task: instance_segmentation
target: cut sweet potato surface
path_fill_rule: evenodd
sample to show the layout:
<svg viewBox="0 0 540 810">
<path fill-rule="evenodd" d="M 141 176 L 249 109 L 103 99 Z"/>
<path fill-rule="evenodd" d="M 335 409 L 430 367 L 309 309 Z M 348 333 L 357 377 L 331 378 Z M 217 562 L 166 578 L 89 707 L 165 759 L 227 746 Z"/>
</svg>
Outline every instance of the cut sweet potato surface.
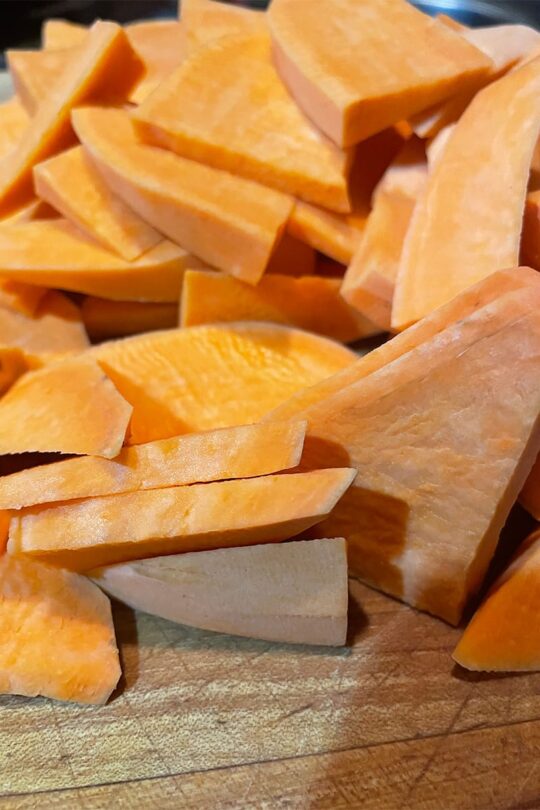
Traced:
<svg viewBox="0 0 540 810">
<path fill-rule="evenodd" d="M 360 243 L 363 229 L 362 223 L 357 220 L 354 224 L 346 217 L 304 202 L 298 201 L 295 205 L 287 224 L 288 232 L 296 238 L 310 245 L 317 250 L 343 264 L 348 264 Z"/>
<path fill-rule="evenodd" d="M 96 455 L 111 458 L 118 454 L 122 446 L 132 409 L 95 361 L 88 357 L 63 360 L 27 374 L 20 378 L 0 401 L 0 455 L 33 452 L 52 452 Z"/>
<path fill-rule="evenodd" d="M 66 151 L 34 167 L 34 182 L 36 193 L 86 234 L 127 261 L 133 261 L 162 241 L 163 237 L 122 202 L 109 188 L 82 148 L 78 146 Z"/>
<path fill-rule="evenodd" d="M 189 50 L 193 51 L 209 42 L 231 34 L 249 34 L 253 35 L 262 34 L 267 31 L 266 15 L 253 9 L 239 7 L 214 0 L 183 0 L 181 8 L 181 21 L 186 31 Z"/>
<path fill-rule="evenodd" d="M 143 66 L 133 50 L 123 30 L 114 23 L 98 21 L 91 28 L 87 38 L 70 65 L 70 69 L 62 73 L 39 108 L 9 160 L 4 160 L 0 166 L 0 216 L 7 216 L 30 201 L 33 195 L 32 172 L 33 166 L 74 143 L 75 138 L 70 121 L 71 110 L 79 104 L 101 101 L 124 100 L 142 73 Z"/>
<path fill-rule="evenodd" d="M 187 435 L 122 449 L 113 460 L 88 456 L 70 459 L 25 470 L 0 478 L 0 504 L 9 504 L 9 509 L 18 509 L 39 504 L 143 490 L 238 478 L 248 478 L 270 474 L 295 467 L 299 463 L 302 451 L 306 425 L 302 422 L 285 422 L 248 425 Z"/>
<path fill-rule="evenodd" d="M 520 495 L 520 501 L 522 505 L 536 520 L 540 521 L 540 458 L 537 459 L 531 471 L 523 489 Z"/>
<path fill-rule="evenodd" d="M 0 279 L 0 306 L 15 310 L 26 315 L 31 316 L 35 314 L 40 303 L 48 292 L 47 288 L 22 283 L 3 279 Z"/>
<path fill-rule="evenodd" d="M 129 443 L 135 444 L 185 433 L 255 422 L 295 392 L 344 368 L 355 360 L 356 354 L 337 343 L 306 332 L 273 324 L 242 323 L 203 326 L 152 333 L 96 346 L 90 353 L 102 366 L 120 392 L 135 407 L 130 426 Z"/>
<path fill-rule="evenodd" d="M 272 62 L 270 37 L 267 33 L 256 36 L 227 36 L 197 50 L 132 114 L 137 130 L 145 142 L 170 149 L 183 156 L 247 177 L 317 205 L 340 212 L 350 212 L 351 205 L 348 193 L 347 178 L 353 153 L 339 149 L 313 126 L 298 108 L 280 79 Z M 270 115 L 261 115 L 260 102 L 262 98 Z"/>
<path fill-rule="evenodd" d="M 37 357 L 29 354 L 20 348 L 12 346 L 4 346 L 0 341 L 0 396 L 4 394 L 14 383 L 18 378 L 31 369 L 39 367 L 40 363 Z M 2 550 L 2 544 L 0 540 L 0 554 Z"/>
<path fill-rule="evenodd" d="M 156 88 L 184 59 L 187 47 L 184 24 L 171 20 L 152 20 L 127 25 L 125 29 L 131 44 L 144 64 L 146 71 L 142 79 L 130 95 L 130 101 L 138 104 L 145 100 Z"/>
<path fill-rule="evenodd" d="M 526 200 L 523 224 L 523 230 L 521 236 L 521 261 L 526 265 L 540 271 L 540 190 L 535 190 L 530 192 L 527 196 Z"/>
<path fill-rule="evenodd" d="M 81 351 L 88 347 L 89 343 L 79 308 L 62 294 L 54 291 L 50 291 L 41 296 L 32 314 L 13 307 L 3 305 L 0 292 L 0 344 L 17 347 L 33 354 L 58 354 L 66 352 Z"/>
<path fill-rule="evenodd" d="M 184 270 L 201 264 L 197 259 L 174 243 L 164 240 L 133 262 L 127 262 L 88 238 L 80 230 L 64 219 L 59 219 L 0 225 L 0 276 L 16 281 L 62 288 L 66 290 L 122 300 L 161 302 L 178 302 Z"/>
<path fill-rule="evenodd" d="M 120 301 L 109 300 L 97 297 L 89 296 L 84 301 L 81 307 L 81 316 L 87 332 L 91 339 L 97 341 L 134 335 L 146 332 L 166 329 L 175 327 L 178 323 L 178 303 L 163 303 Z"/>
<path fill-rule="evenodd" d="M 540 640 L 536 618 L 540 607 L 540 536 L 537 531 L 525 541 L 512 563 L 495 583 L 468 625 L 453 654 L 454 660 L 462 666 L 470 670 L 481 671 L 528 671 L 540 669 Z"/>
<path fill-rule="evenodd" d="M 194 485 L 136 492 L 25 510 L 11 520 L 8 550 L 11 554 L 42 558 L 55 564 L 79 570 L 87 570 L 118 562 L 180 552 L 281 541 L 301 532 L 328 515 L 351 483 L 355 471 L 344 468 Z"/>
<path fill-rule="evenodd" d="M 7 101 L 0 103 L 0 159 L 3 159 L 17 144 L 22 137 L 29 124 L 29 117 L 18 99 L 16 97 Z"/>
<path fill-rule="evenodd" d="M 82 45 L 87 36 L 89 29 L 85 26 L 61 19 L 56 19 L 52 18 L 45 21 L 42 27 L 42 44 L 44 49 L 49 49 L 54 50 L 75 47 L 73 46 Z"/>
<path fill-rule="evenodd" d="M 314 5 L 301 0 L 273 0 L 268 13 L 268 19 L 274 43 L 276 63 L 280 74 L 301 107 L 320 129 L 341 146 L 349 146 L 427 107 L 477 83 L 490 69 L 491 61 L 456 32 L 424 15 L 402 0 L 370 0 L 359 3 L 354 0 L 320 0 Z"/>
<path fill-rule="evenodd" d="M 94 580 L 111 595 L 135 608 L 184 624 L 209 630 L 288 643 L 341 645 L 346 642 L 348 595 L 346 545 L 344 539 L 322 539 L 217 550 L 161 557 L 102 568 L 93 573 Z"/>
<path fill-rule="evenodd" d="M 283 232 L 293 204 L 289 197 L 253 182 L 180 157 L 162 149 L 143 145 L 138 141 L 129 116 L 125 111 L 102 108 L 88 108 L 75 111 L 73 118 L 76 131 L 110 188 L 144 219 L 170 238 L 211 265 L 253 284 L 260 279 Z"/>
<path fill-rule="evenodd" d="M 398 330 L 408 326 L 495 270 L 518 264 L 523 214 L 530 165 L 540 126 L 540 60 L 536 60 L 483 89 L 475 98 L 453 130 L 443 152 L 433 166 L 425 193 L 416 208 L 406 240 L 397 282 L 391 325 Z"/>
<path fill-rule="evenodd" d="M 337 393 L 347 386 L 354 384 L 444 331 L 448 326 L 469 316 L 506 293 L 530 287 L 536 289 L 539 277 L 536 272 L 528 268 L 515 268 L 494 273 L 476 285 L 463 292 L 452 301 L 436 310 L 414 325 L 334 375 L 296 393 L 288 400 L 266 416 L 270 419 L 279 418 L 287 419 L 296 418 L 304 409 Z"/>
<path fill-rule="evenodd" d="M 185 273 L 181 303 L 181 326 L 248 320 L 280 323 L 308 330 L 342 342 L 351 342 L 377 333 L 378 329 L 374 324 L 351 308 L 341 296 L 339 280 L 314 276 L 302 276 L 298 278 L 284 275 L 265 275 L 255 288 L 225 274 L 192 270 Z"/>
<path fill-rule="evenodd" d="M 18 98 L 28 115 L 33 116 L 41 103 L 49 94 L 51 89 L 63 73 L 68 70 L 76 55 L 76 50 L 72 48 L 67 48 L 56 51 L 20 50 L 7 50 L 6 59 L 13 84 Z"/>
<path fill-rule="evenodd" d="M 24 695 L 31 697 L 40 695 L 59 700 L 88 704 L 104 704 L 114 689 L 121 674 L 109 600 L 97 587 L 85 577 L 29 560 L 15 559 L 5 553 L 0 559 L 0 693 Z"/>
<path fill-rule="evenodd" d="M 452 623 L 458 623 L 469 596 L 481 585 L 502 527 L 537 456 L 540 445 L 540 394 L 537 383 L 540 366 L 540 282 L 535 286 L 504 295 L 365 379 L 306 409 L 302 415 L 309 421 L 304 464 L 329 463 L 331 456 L 339 466 L 346 457 L 359 471 L 353 487 L 327 520 L 316 529 L 324 535 L 347 537 L 351 571 L 366 581 Z"/>
</svg>

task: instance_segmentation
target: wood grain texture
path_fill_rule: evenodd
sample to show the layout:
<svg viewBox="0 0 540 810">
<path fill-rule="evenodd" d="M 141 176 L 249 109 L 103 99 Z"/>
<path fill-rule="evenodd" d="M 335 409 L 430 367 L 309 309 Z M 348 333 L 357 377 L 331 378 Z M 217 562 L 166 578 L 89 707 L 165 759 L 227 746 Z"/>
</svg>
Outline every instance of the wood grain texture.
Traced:
<svg viewBox="0 0 540 810">
<path fill-rule="evenodd" d="M 89 708 L 14 697 L 0 697 L 0 810 L 58 810 L 158 809 L 333 810 L 352 807 L 367 810 L 522 810 L 540 808 L 540 675 L 488 676 L 466 673 L 453 665 L 450 654 L 460 632 L 351 581 L 351 639 L 347 649 L 289 647 L 192 630 L 115 605 L 115 613 L 126 678 L 115 698 L 107 707 Z"/>
</svg>

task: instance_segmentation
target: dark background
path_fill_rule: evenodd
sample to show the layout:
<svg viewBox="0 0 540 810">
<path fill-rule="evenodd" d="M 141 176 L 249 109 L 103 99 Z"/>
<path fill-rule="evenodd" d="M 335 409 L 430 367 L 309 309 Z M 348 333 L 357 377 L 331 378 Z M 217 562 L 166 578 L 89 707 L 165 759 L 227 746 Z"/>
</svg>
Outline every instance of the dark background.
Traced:
<svg viewBox="0 0 540 810">
<path fill-rule="evenodd" d="M 125 22 L 147 18 L 176 17 L 177 0 L 0 0 L 0 52 L 9 47 L 37 47 L 39 43 L 40 28 L 43 20 L 52 17 L 61 17 L 77 22 L 89 24 L 97 17 Z M 482 25 L 500 23 L 505 21 L 522 22 L 540 27 L 540 0 L 439 0 L 418 0 L 417 5 L 432 14 L 442 10 L 469 25 Z M 247 0 L 243 2 L 235 1 L 242 5 L 249 5 L 256 8 L 264 8 L 267 0 Z M 317 0 L 310 0 L 316 5 Z"/>
</svg>

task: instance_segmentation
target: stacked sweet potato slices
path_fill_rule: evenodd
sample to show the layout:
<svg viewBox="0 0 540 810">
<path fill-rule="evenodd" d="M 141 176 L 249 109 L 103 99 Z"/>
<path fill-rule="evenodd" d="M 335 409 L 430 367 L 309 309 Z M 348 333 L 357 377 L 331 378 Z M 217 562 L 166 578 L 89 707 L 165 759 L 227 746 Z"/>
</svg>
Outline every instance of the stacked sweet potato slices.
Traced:
<svg viewBox="0 0 540 810">
<path fill-rule="evenodd" d="M 517 499 L 540 521 L 540 162 L 540 34 L 518 24 L 471 31 L 445 18 L 432 20 L 402 0 L 273 0 L 266 14 L 207 0 L 182 0 L 180 19 L 120 26 L 99 20 L 90 29 L 53 19 L 44 28 L 42 50 L 7 52 L 15 94 L 0 111 L 0 692 L 92 703 L 106 702 L 121 674 L 108 594 L 138 609 L 201 628 L 283 642 L 337 645 L 346 643 L 348 574 L 456 625 L 484 584 L 502 527 Z M 454 658 L 470 669 L 511 670 L 540 668 L 540 639 L 534 619 L 540 599 L 540 539 L 534 534 L 487 596 L 460 640 Z M 375 336 L 379 347 L 357 354 L 343 344 Z"/>
</svg>

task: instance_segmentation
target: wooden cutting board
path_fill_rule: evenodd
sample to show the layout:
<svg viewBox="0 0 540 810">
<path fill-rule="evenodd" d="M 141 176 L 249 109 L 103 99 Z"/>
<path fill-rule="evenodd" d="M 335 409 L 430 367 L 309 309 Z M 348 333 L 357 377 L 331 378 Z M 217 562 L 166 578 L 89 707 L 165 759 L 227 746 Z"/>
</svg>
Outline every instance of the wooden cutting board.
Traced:
<svg viewBox="0 0 540 810">
<path fill-rule="evenodd" d="M 460 631 L 351 581 L 350 642 L 346 649 L 297 648 L 195 631 L 115 605 L 115 617 L 126 676 L 113 701 L 103 708 L 90 708 L 15 697 L 0 698 L 0 810 L 53 809 L 110 810 L 140 808 L 158 810 L 257 808 L 276 810 L 361 808 L 365 810 L 519 810 L 540 808 L 540 674 L 506 676 L 470 674 L 453 665 L 451 653 Z"/>
</svg>

